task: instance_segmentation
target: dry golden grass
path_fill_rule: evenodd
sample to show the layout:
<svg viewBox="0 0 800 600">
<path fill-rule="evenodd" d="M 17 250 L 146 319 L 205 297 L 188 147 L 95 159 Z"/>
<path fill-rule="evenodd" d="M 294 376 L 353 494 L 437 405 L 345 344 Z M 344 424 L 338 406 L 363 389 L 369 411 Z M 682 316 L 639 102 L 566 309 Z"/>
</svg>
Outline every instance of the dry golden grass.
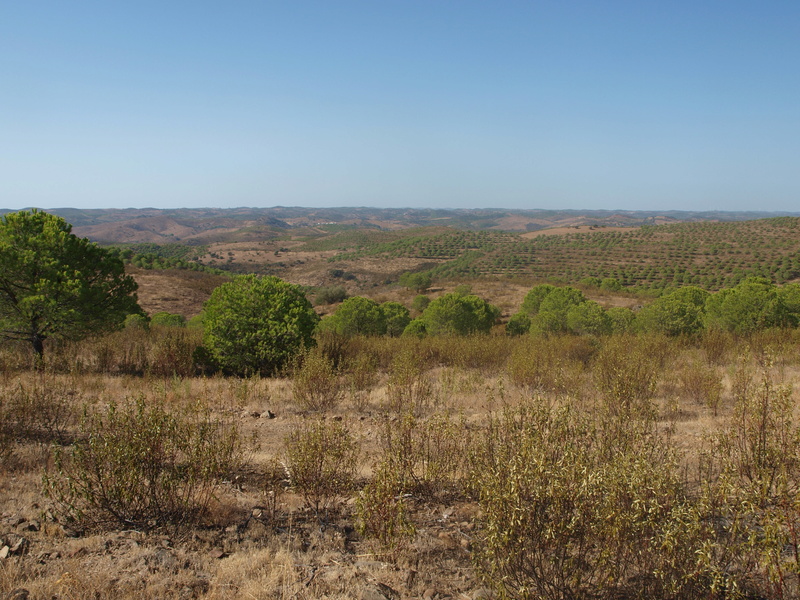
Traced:
<svg viewBox="0 0 800 600">
<path fill-rule="evenodd" d="M 97 533 L 82 532 L 63 522 L 41 490 L 41 471 L 51 466 L 46 439 L 14 438 L 13 453 L 0 471 L 0 547 L 25 539 L 26 551 L 0 559 L 0 599 L 19 588 L 28 589 L 31 598 L 214 598 L 423 598 L 473 598 L 483 587 L 473 567 L 477 503 L 466 495 L 444 500 L 413 494 L 406 501 L 416 532 L 389 548 L 356 532 L 355 495 L 332 509 L 326 519 L 312 514 L 283 481 L 287 436 L 312 417 L 337 421 L 348 427 L 362 450 L 357 472 L 362 486 L 373 474 L 374 465 L 386 446 L 385 431 L 399 428 L 400 420 L 392 394 L 392 361 L 406 344 L 416 344 L 412 351 L 422 359 L 422 374 L 428 383 L 418 407 L 420 424 L 447 417 L 472 435 L 485 429 L 490 413 L 525 402 L 532 390 L 512 383 L 506 365 L 522 340 L 490 337 L 471 340 L 353 340 L 347 352 L 375 357 L 376 373 L 363 389 L 346 392 L 338 405 L 321 415 L 304 412 L 294 399 L 290 378 L 167 377 L 62 373 L 37 374 L 7 369 L 0 373 L 0 410 L 6 411 L 16 389 L 36 383 L 63 390 L 73 414 L 137 396 L 177 409 L 201 398 L 219 415 L 236 420 L 250 444 L 245 467 L 221 486 L 207 523 L 190 528 L 157 527 L 149 531 L 120 530 Z M 707 445 L 708 435 L 726 426 L 733 416 L 733 385 L 739 352 L 730 352 L 723 363 L 710 362 L 701 345 L 665 340 L 669 348 L 658 376 L 654 400 L 661 429 L 671 431 L 670 441 L 682 454 L 689 480 L 697 474 L 699 452 Z M 570 354 L 570 390 L 554 389 L 550 400 L 557 404 L 565 394 L 578 398 L 590 410 L 600 402 L 592 371 L 591 346 L 580 351 L 567 342 L 560 347 Z M 800 371 L 795 343 L 788 339 L 775 346 L 772 373 L 776 381 L 793 382 Z M 703 395 L 706 388 L 679 374 L 693 370 L 717 375 L 723 387 L 714 406 Z M 759 368 L 752 352 L 742 352 L 747 367 Z M 767 341 L 756 340 L 756 360 Z M 480 354 L 488 351 L 502 361 Z"/>
</svg>

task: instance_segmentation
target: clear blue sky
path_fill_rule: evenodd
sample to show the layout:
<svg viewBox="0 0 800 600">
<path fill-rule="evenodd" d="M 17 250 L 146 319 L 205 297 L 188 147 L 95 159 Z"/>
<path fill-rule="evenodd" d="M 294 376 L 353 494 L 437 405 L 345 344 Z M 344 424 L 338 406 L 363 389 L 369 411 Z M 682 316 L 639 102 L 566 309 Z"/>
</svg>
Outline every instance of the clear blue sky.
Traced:
<svg viewBox="0 0 800 600">
<path fill-rule="evenodd" d="M 684 209 L 800 211 L 800 1 L 608 0 L 582 1 L 349 0 L 262 2 L 23 0 L 0 5 L 0 208 L 120 207 L 337 206 Z"/>
</svg>

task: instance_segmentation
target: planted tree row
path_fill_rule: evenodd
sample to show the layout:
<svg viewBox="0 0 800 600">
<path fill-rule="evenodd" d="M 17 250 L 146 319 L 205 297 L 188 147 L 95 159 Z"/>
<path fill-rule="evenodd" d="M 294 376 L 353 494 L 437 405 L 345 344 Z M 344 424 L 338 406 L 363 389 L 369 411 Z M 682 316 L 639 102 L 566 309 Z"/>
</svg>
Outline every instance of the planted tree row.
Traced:
<svg viewBox="0 0 800 600">
<path fill-rule="evenodd" d="M 478 277 L 483 275 L 528 276 L 574 284 L 588 277 L 618 279 L 625 288 L 662 289 L 693 285 L 713 290 L 731 287 L 752 276 L 768 277 L 780 284 L 800 277 L 800 219 L 789 217 L 780 218 L 728 223 L 705 222 L 643 227 L 624 231 L 595 231 L 539 236 L 529 239 L 515 233 L 424 230 L 400 239 L 388 240 L 374 234 L 371 242 L 365 239 L 355 247 L 330 259 L 334 261 L 353 260 L 366 256 L 434 260 L 443 261 L 430 274 L 443 278 Z"/>
</svg>

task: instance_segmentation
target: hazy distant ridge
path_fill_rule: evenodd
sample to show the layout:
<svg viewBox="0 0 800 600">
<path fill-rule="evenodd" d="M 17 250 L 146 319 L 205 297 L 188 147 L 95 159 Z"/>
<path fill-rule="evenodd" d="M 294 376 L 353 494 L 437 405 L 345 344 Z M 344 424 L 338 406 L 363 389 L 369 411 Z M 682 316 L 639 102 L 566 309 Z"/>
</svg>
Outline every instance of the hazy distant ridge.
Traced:
<svg viewBox="0 0 800 600">
<path fill-rule="evenodd" d="M 555 227 L 587 225 L 602 226 L 635 226 L 693 221 L 739 221 L 781 216 L 800 216 L 800 212 L 730 211 L 633 211 L 627 210 L 463 209 L 375 208 L 310 208 L 277 206 L 268 208 L 194 209 L 87 209 L 61 208 L 49 210 L 72 223 L 76 234 L 101 242 L 198 243 L 269 236 L 279 231 L 294 228 L 317 228 L 335 225 L 395 229 L 435 225 L 474 230 L 530 231 Z M 12 211 L 0 208 L 0 214 Z"/>
</svg>

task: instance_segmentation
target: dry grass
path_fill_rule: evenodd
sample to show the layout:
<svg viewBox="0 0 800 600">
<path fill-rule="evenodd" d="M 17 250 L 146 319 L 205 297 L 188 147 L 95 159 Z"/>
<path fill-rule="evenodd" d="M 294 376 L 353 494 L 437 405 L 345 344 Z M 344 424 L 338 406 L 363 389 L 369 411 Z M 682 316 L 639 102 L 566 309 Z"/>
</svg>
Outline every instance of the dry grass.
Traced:
<svg viewBox="0 0 800 600">
<path fill-rule="evenodd" d="M 357 489 L 367 486 L 387 445 L 386 431 L 399 432 L 408 409 L 415 409 L 415 431 L 426 431 L 425 443 L 412 451 L 425 459 L 411 468 L 417 483 L 404 502 L 415 533 L 388 546 L 358 533 L 355 511 L 357 493 L 331 504 L 327 516 L 314 514 L 288 486 L 282 462 L 286 455 L 285 440 L 311 418 L 294 397 L 290 378 L 167 377 L 76 373 L 35 373 L 7 368 L 0 372 L 0 413 L 11 410 L 8 398 L 22 386 L 41 385 L 61 393 L 76 417 L 85 407 L 99 411 L 110 402 L 139 396 L 176 408 L 203 398 L 217 415 L 236 419 L 249 445 L 247 464 L 220 488 L 207 522 L 197 527 L 156 528 L 149 532 L 118 529 L 97 534 L 82 533 L 60 517 L 41 491 L 41 471 L 52 467 L 46 439 L 11 430 L 5 440 L 14 450 L 0 468 L 0 547 L 25 539 L 25 551 L 0 560 L 0 598 L 19 588 L 28 589 L 31 598 L 343 598 L 419 598 L 429 589 L 440 598 L 471 598 L 483 586 L 473 566 L 473 553 L 479 537 L 476 499 L 468 490 L 456 491 L 450 479 L 426 481 L 438 438 L 430 432 L 446 432 L 448 442 L 480 434 L 498 409 L 524 404 L 532 393 L 530 385 L 515 385 L 509 378 L 508 364 L 524 355 L 526 341 L 501 338 L 481 338 L 459 342 L 355 339 L 348 343 L 340 377 L 351 382 L 354 357 L 369 356 L 374 372 L 323 415 L 324 421 L 347 426 L 363 457 L 357 466 Z M 755 340 L 756 353 L 747 352 L 741 360 L 730 352 L 722 363 L 708 360 L 704 346 L 660 340 L 667 347 L 657 368 L 664 369 L 652 396 L 661 429 L 670 431 L 670 443 L 681 453 L 687 479 L 696 478 L 701 450 L 707 447 L 708 435 L 729 425 L 733 414 L 736 372 L 744 367 L 758 369 L 765 340 Z M 592 349 L 577 347 L 568 337 L 547 352 L 562 352 L 570 367 L 568 389 L 534 386 L 556 405 L 564 395 L 580 390 L 579 401 L 588 408 L 600 406 L 600 395 L 594 382 Z M 794 338 L 773 345 L 772 375 L 778 382 L 793 382 L 799 371 Z M 715 391 L 715 381 L 722 383 L 718 399 L 713 404 L 703 395 Z M 504 359 L 484 360 L 487 349 Z M 414 387 L 416 378 L 424 378 L 425 388 Z"/>
</svg>

